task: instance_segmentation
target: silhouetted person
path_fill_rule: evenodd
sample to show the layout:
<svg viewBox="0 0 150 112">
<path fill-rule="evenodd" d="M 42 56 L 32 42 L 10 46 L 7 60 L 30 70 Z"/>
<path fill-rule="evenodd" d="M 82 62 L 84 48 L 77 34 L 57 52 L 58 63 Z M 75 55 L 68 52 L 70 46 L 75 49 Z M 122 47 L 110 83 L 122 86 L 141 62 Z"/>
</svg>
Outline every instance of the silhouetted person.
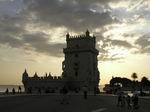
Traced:
<svg viewBox="0 0 150 112">
<path fill-rule="evenodd" d="M 5 94 L 8 94 L 9 92 L 8 87 L 5 92 Z"/>
<path fill-rule="evenodd" d="M 86 101 L 87 97 L 87 86 L 85 86 L 83 91 L 84 93 L 84 98 Z"/>
<path fill-rule="evenodd" d="M 123 94 L 119 93 L 118 98 L 117 106 L 121 106 L 122 104 L 122 95 Z"/>
<path fill-rule="evenodd" d="M 27 94 L 28 93 L 32 93 L 32 87 L 30 87 L 29 86 Z"/>
<path fill-rule="evenodd" d="M 18 93 L 21 93 L 21 86 L 19 86 L 18 89 Z"/>
<path fill-rule="evenodd" d="M 12 92 L 14 95 L 15 93 L 15 89 L 13 87 Z"/>
<path fill-rule="evenodd" d="M 126 100 L 128 109 L 132 108 L 131 107 L 131 97 L 128 95 L 127 94 Z"/>
<path fill-rule="evenodd" d="M 125 105 L 125 97 L 126 96 L 122 95 L 121 107 L 124 107 Z"/>
<path fill-rule="evenodd" d="M 66 104 L 64 103 L 69 104 L 69 101 L 67 100 L 69 100 L 67 95 L 68 91 L 66 86 L 64 86 L 61 92 L 62 92 L 62 97 L 61 104 Z"/>
<path fill-rule="evenodd" d="M 97 89 L 98 88 L 94 87 L 94 96 L 96 96 Z"/>
<path fill-rule="evenodd" d="M 38 88 L 38 92 L 41 96 L 41 88 Z"/>
<path fill-rule="evenodd" d="M 139 105 L 138 107 L 138 99 L 139 101 L 138 96 L 136 93 L 132 98 L 133 105 L 134 109 L 138 109 Z"/>
<path fill-rule="evenodd" d="M 50 93 L 49 89 L 47 87 L 45 90 L 45 93 Z"/>
</svg>

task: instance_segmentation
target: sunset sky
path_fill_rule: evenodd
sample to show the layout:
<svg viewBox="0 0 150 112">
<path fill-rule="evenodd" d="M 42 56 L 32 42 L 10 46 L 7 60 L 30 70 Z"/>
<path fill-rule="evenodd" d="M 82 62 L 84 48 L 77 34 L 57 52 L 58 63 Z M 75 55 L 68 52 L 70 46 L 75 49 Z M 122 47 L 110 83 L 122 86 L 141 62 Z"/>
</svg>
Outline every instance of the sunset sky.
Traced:
<svg viewBox="0 0 150 112">
<path fill-rule="evenodd" d="M 52 75 L 61 75 L 62 71 L 62 64 L 61 64 L 64 59 L 63 50 L 66 46 L 65 34 L 70 31 L 70 35 L 83 34 L 88 28 L 92 35 L 96 35 L 97 39 L 97 49 L 99 50 L 98 63 L 98 67 L 101 74 L 101 80 L 100 84 L 108 83 L 112 76 L 116 76 L 125 77 L 131 78 L 131 74 L 135 71 L 138 75 L 138 80 L 141 80 L 141 77 L 145 76 L 150 79 L 150 0 L 0 0 L 0 85 L 17 84 L 21 84 L 22 74 L 26 68 L 31 77 L 36 72 L 41 76 L 45 75 L 45 72 L 51 72 Z"/>
</svg>

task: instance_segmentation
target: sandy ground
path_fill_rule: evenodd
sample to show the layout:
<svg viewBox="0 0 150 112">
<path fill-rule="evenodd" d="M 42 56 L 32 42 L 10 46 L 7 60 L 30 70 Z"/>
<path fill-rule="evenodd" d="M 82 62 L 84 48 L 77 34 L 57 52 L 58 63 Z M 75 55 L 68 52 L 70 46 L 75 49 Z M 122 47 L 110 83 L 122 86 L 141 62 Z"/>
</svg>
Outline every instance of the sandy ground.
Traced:
<svg viewBox="0 0 150 112">
<path fill-rule="evenodd" d="M 117 102 L 117 98 L 116 96 L 106 95 L 99 95 L 95 96 L 91 95 L 89 95 L 86 101 L 83 97 L 83 95 L 76 95 L 74 94 L 67 96 L 69 103 L 70 104 L 61 104 L 62 96 L 60 95 L 54 95 L 50 94 L 52 95 L 22 95 L 0 96 L 0 112 L 130 112 L 132 111 L 126 108 L 128 107 L 118 107 L 116 106 Z M 139 101 L 140 108 L 138 110 L 134 110 L 134 112 L 150 112 L 150 98 L 140 98 Z"/>
</svg>

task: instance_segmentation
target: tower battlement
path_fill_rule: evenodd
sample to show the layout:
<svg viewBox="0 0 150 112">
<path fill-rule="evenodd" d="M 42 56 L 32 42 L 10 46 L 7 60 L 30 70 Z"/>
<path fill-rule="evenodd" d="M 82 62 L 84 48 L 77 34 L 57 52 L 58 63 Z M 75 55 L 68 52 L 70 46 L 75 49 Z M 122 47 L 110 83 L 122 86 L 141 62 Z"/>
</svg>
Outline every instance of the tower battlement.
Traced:
<svg viewBox="0 0 150 112">
<path fill-rule="evenodd" d="M 68 34 L 67 32 L 66 38 L 67 44 L 67 48 L 73 48 L 71 49 L 77 48 L 75 49 L 81 48 L 78 50 L 85 48 L 92 49 L 90 48 L 95 48 L 96 42 L 96 37 L 94 36 L 95 35 L 91 36 L 89 31 L 88 30 L 84 33 L 86 34 L 74 36 L 70 36 L 69 32 Z"/>
<path fill-rule="evenodd" d="M 78 40 L 87 39 L 95 41 L 96 37 L 94 36 L 95 35 L 91 36 L 89 31 L 88 30 L 84 33 L 86 34 L 72 36 L 68 33 L 67 32 L 66 39 L 67 41 L 74 40 Z"/>
<path fill-rule="evenodd" d="M 26 78 L 24 80 L 28 79 L 29 80 L 34 80 L 34 79 L 38 80 L 36 79 L 41 80 L 47 79 L 48 80 L 58 79 L 62 79 L 62 77 L 60 76 L 52 76 L 51 73 L 47 74 L 47 72 L 45 75 L 41 76 L 38 75 L 36 71 L 34 75 L 29 77 L 29 76 L 26 69 L 25 70 L 24 74 L 27 76 L 23 76 Z"/>
</svg>

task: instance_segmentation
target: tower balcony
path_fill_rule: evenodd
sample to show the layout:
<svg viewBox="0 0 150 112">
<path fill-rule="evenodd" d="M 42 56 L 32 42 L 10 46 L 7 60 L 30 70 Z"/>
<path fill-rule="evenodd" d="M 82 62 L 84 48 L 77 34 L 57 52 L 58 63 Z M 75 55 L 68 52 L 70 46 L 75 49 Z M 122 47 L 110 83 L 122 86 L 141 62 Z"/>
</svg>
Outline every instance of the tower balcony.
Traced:
<svg viewBox="0 0 150 112">
<path fill-rule="evenodd" d="M 83 52 L 91 52 L 97 55 L 98 55 L 99 51 L 97 49 L 93 48 L 88 48 L 84 47 L 86 48 L 79 48 L 81 49 L 73 48 L 64 48 L 63 51 L 65 54 L 68 53 L 73 53 L 78 52 L 76 53 Z"/>
</svg>

